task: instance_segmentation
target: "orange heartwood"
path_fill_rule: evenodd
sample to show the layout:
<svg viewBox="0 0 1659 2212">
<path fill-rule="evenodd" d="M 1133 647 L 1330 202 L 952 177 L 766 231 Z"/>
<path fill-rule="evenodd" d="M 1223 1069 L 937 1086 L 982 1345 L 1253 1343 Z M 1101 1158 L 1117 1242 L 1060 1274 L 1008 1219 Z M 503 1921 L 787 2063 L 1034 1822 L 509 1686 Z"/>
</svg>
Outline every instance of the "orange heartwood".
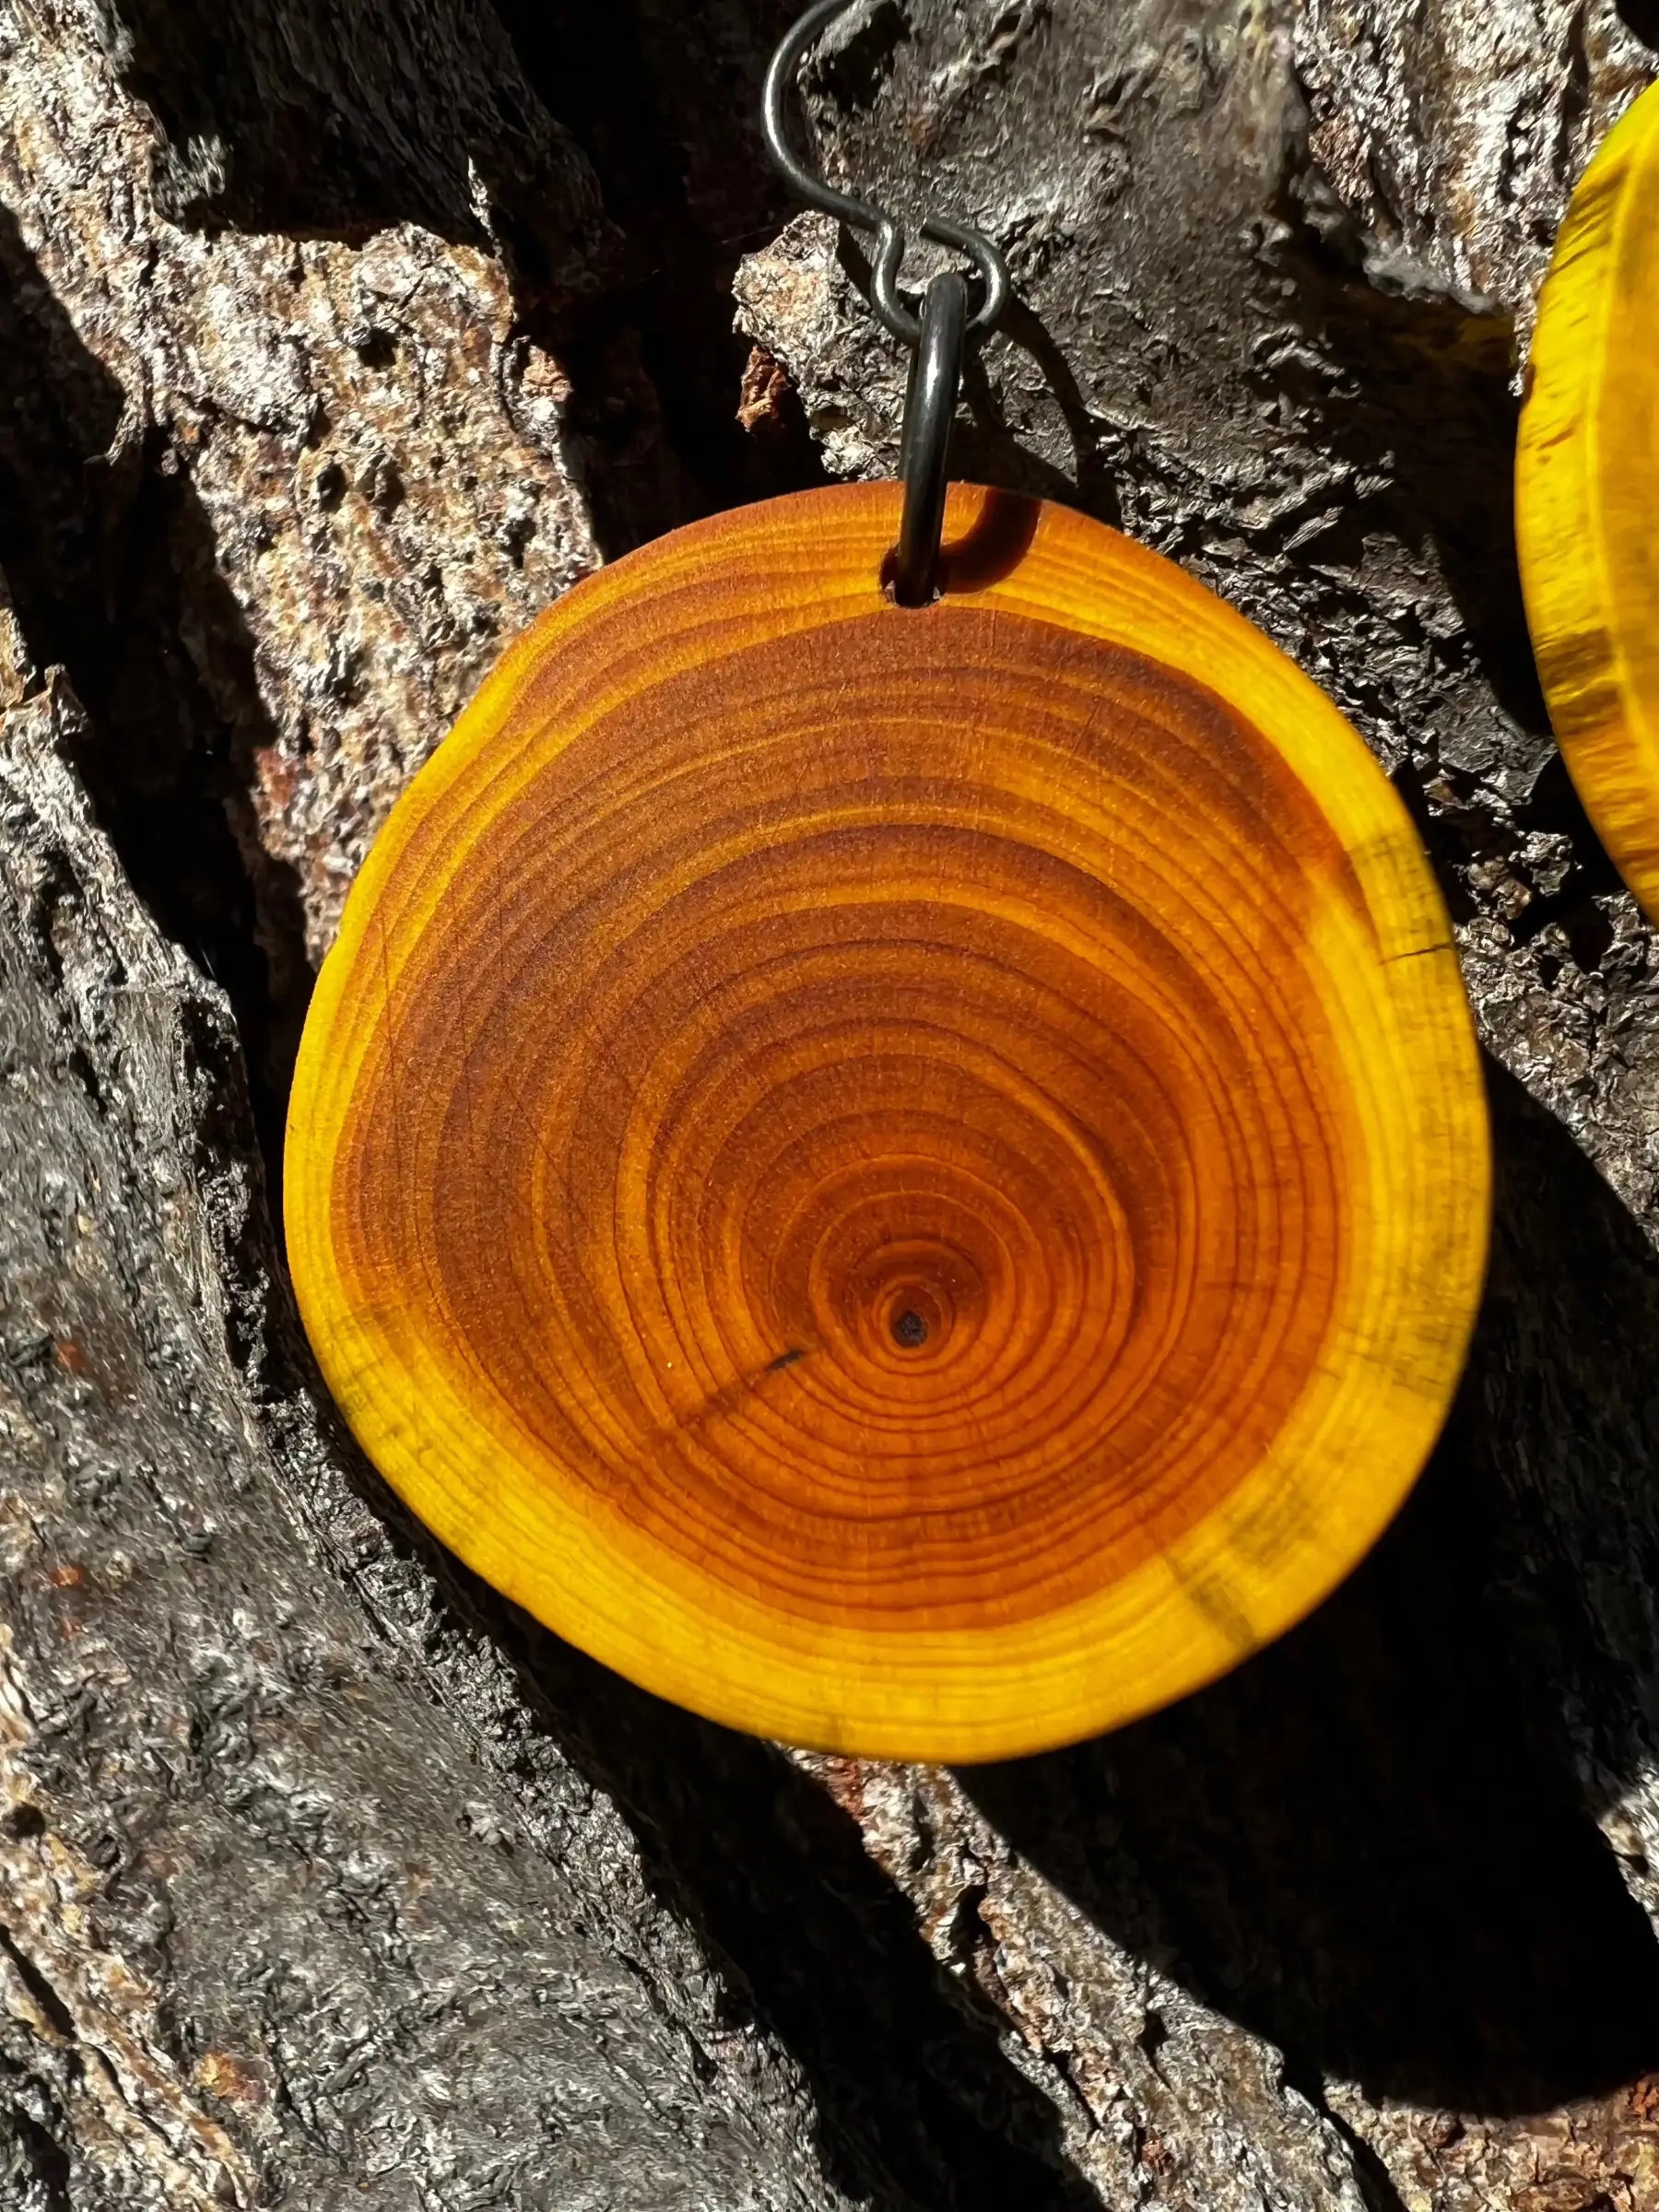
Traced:
<svg viewBox="0 0 1659 2212">
<path fill-rule="evenodd" d="M 1169 563 L 1077 513 L 959 486 L 950 494 L 942 598 L 896 608 L 878 581 L 900 520 L 897 485 L 823 489 L 712 519 L 657 541 L 577 586 L 511 650 L 394 811 L 356 884 L 307 1025 L 288 1126 L 287 1235 L 304 1319 L 327 1380 L 363 1444 L 405 1499 L 476 1570 L 559 1632 L 653 1689 L 724 1722 L 806 1744 L 879 1755 L 972 1760 L 1061 1744 L 1137 1715 L 1218 1675 L 1303 1615 L 1354 1565 L 1396 1510 L 1433 1442 L 1461 1368 L 1483 1269 L 1489 1177 L 1483 1087 L 1444 911 L 1405 808 L 1351 727 L 1260 631 Z"/>
</svg>

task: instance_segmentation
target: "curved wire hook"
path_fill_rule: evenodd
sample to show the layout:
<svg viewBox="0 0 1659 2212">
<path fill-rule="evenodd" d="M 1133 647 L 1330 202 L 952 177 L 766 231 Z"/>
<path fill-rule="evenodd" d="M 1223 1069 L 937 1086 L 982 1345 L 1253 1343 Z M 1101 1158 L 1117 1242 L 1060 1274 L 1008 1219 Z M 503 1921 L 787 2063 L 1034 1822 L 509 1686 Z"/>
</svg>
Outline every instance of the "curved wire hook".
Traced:
<svg viewBox="0 0 1659 2212">
<path fill-rule="evenodd" d="M 789 144 L 785 124 L 785 101 L 801 60 L 824 28 L 849 5 L 849 0 L 815 0 L 782 39 L 768 68 L 762 94 L 762 134 L 771 164 L 805 202 L 849 225 L 875 235 L 872 259 L 872 305 L 887 330 L 912 347 L 921 340 L 921 321 L 901 304 L 897 281 L 905 249 L 905 236 L 890 214 L 834 187 L 806 168 Z M 1006 306 L 1009 291 L 1009 275 L 1000 252 L 980 232 L 944 218 L 929 217 L 921 225 L 923 236 L 958 250 L 972 262 L 983 281 L 983 299 L 967 325 L 967 335 L 977 336 L 995 326 Z"/>
</svg>

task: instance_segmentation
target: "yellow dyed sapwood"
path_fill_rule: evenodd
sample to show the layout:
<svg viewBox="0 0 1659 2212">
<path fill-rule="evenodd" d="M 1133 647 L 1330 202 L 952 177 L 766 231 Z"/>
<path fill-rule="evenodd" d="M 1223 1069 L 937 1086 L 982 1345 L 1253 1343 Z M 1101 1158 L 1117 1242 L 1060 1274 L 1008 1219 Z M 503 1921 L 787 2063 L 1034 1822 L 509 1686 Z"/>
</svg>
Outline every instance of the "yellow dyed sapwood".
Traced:
<svg viewBox="0 0 1659 2212">
<path fill-rule="evenodd" d="M 726 1723 L 804 1744 L 878 1755 L 973 1760 L 1053 1746 L 1123 1722 L 1214 1677 L 1307 1612 L 1355 1564 L 1401 1503 L 1434 1440 L 1461 1368 L 1484 1265 L 1489 1167 L 1482 1079 L 1442 905 L 1402 803 L 1345 720 L 1259 631 L 1171 565 L 1077 513 L 959 486 L 950 495 L 946 594 L 927 610 L 896 609 L 877 582 L 899 517 L 896 486 L 814 491 L 688 527 L 582 582 L 512 649 L 396 808 L 356 884 L 306 1028 L 288 1135 L 287 1235 L 304 1319 L 328 1382 L 371 1456 L 422 1518 L 476 1570 L 559 1632 L 653 1690 Z"/>
<path fill-rule="evenodd" d="M 1609 853 L 1650 916 L 1659 919 L 1659 528 L 1655 527 L 1654 483 L 1659 482 L 1659 86 L 1641 96 L 1605 140 L 1573 197 L 1543 291 L 1522 418 L 1517 469 L 1518 544 L 1528 618 L 1544 690 L 1566 766 Z"/>
</svg>

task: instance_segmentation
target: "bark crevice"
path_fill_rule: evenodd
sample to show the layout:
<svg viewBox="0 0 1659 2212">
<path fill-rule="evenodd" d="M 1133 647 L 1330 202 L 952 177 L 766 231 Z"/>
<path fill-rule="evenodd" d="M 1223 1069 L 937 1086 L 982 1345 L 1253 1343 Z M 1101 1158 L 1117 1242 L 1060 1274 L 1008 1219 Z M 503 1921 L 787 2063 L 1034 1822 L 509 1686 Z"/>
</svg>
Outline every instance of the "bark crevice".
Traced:
<svg viewBox="0 0 1659 2212">
<path fill-rule="evenodd" d="M 215 537 L 178 448 L 148 417 L 141 378 L 124 386 L 80 340 L 5 208 L 0 208 L 0 406 L 8 428 L 0 444 L 0 557 L 21 642 L 32 669 L 63 668 L 77 699 L 77 766 L 131 881 L 164 933 L 227 991 L 238 1018 L 267 1155 L 274 1156 L 310 980 L 296 872 L 261 843 L 251 801 L 256 749 L 273 743 L 241 611 L 217 566 Z"/>
</svg>

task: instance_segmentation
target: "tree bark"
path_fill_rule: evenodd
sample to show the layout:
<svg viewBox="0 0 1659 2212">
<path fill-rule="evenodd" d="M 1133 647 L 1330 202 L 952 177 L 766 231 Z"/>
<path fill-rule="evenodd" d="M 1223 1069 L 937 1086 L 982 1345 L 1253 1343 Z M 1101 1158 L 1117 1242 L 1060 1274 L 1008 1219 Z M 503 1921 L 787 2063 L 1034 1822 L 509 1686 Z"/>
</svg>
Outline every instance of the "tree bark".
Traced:
<svg viewBox="0 0 1659 2212">
<path fill-rule="evenodd" d="M 1413 806 L 1446 888 L 1489 1061 L 1500 1175 L 1493 1277 L 1467 1382 L 1443 1446 L 1395 1532 L 1315 1619 L 1211 1691 L 1114 1737 L 1006 1769 L 924 1770 L 782 1754 L 661 1707 L 511 1612 L 412 1526 L 339 1430 L 292 1323 L 269 1206 L 285 1086 L 310 979 L 373 830 L 512 629 L 594 564 L 692 514 L 820 479 L 892 469 L 904 364 L 860 300 L 857 246 L 781 204 L 752 129 L 759 71 L 791 6 L 628 0 L 596 13 L 511 0 L 0 0 L 0 2206 L 1009 2206 L 1647 2212 L 1659 2190 L 1659 1540 L 1651 1347 L 1659 1338 L 1659 966 L 1554 757 L 1522 622 L 1508 509 L 1519 364 L 1554 229 L 1588 148 L 1653 68 L 1654 11 L 1609 0 L 907 0 L 857 8 L 807 76 L 823 165 L 904 214 L 965 212 L 1008 252 L 1018 303 L 970 376 L 958 469 L 1081 505 L 1183 561 L 1277 637 L 1352 715 Z"/>
</svg>

